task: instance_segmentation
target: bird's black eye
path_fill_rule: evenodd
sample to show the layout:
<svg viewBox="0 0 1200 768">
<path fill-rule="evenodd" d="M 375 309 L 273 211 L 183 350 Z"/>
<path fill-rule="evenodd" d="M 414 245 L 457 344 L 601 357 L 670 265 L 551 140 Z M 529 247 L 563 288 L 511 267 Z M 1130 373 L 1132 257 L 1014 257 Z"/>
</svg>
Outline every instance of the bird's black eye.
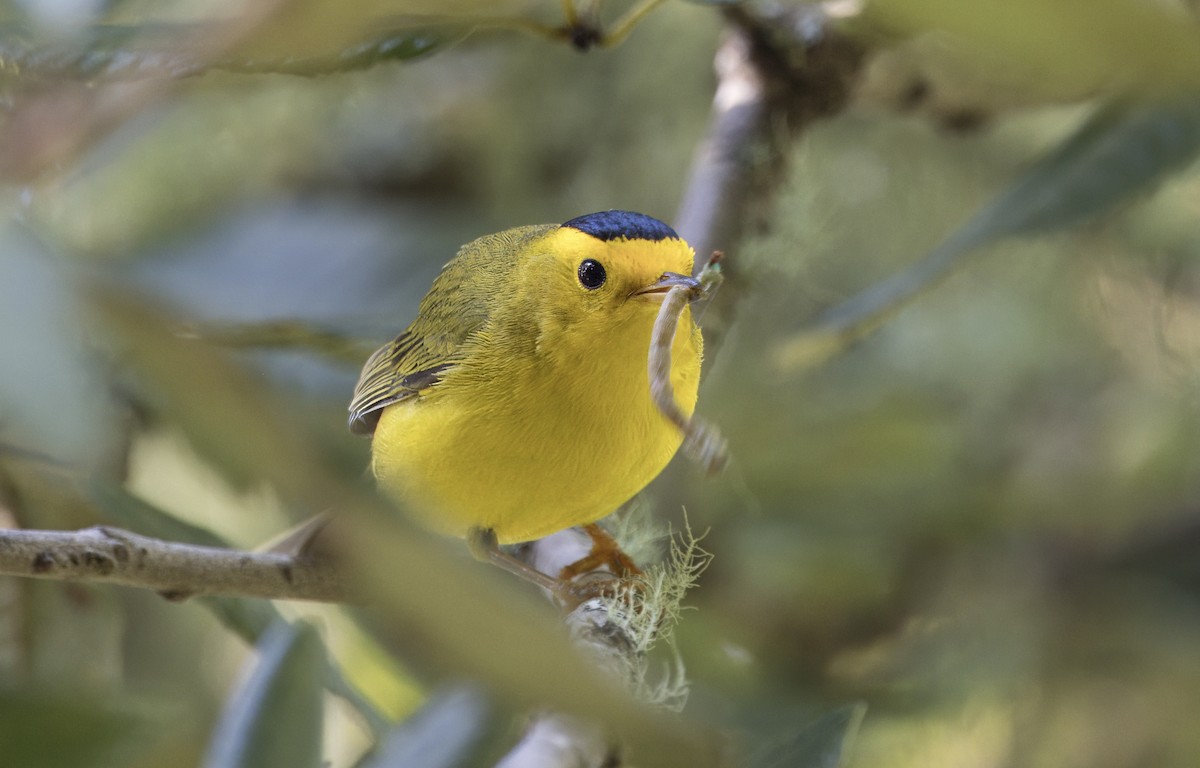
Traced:
<svg viewBox="0 0 1200 768">
<path fill-rule="evenodd" d="M 580 265 L 578 269 L 578 278 L 581 284 L 588 290 L 595 290 L 603 285 L 606 279 L 606 271 L 602 264 L 593 259 L 586 259 Z"/>
</svg>

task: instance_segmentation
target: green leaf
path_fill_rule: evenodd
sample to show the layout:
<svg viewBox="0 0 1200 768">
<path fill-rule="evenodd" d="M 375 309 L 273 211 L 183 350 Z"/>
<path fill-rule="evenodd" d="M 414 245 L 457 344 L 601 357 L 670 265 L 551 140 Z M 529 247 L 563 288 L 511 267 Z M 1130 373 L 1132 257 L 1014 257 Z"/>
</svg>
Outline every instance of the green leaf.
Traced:
<svg viewBox="0 0 1200 768">
<path fill-rule="evenodd" d="M 539 0 L 349 0 L 336 4 L 321 0 L 294 0 L 281 7 L 264 22 L 258 24 L 221 58 L 230 61 L 299 61 L 343 58 L 354 61 L 361 46 L 376 48 L 381 59 L 423 55 L 438 46 L 424 38 L 443 35 L 447 41 L 456 39 L 477 26 L 510 26 L 526 24 L 549 13 L 561 14 L 559 6 Z M 387 43 L 389 39 L 399 41 L 412 36 L 411 42 Z"/>
<path fill-rule="evenodd" d="M 287 621 L 271 601 L 247 598 L 205 596 L 196 600 L 216 616 L 221 623 L 248 643 L 256 643 L 270 626 Z M 382 737 L 393 723 L 348 680 L 341 668 L 331 657 L 325 655 L 324 685 L 329 692 L 345 701 L 362 717 L 365 724 L 376 737 Z"/>
<path fill-rule="evenodd" d="M 992 242 L 1002 237 L 1061 229 L 1102 213 L 1118 203 L 1149 191 L 1167 176 L 1192 162 L 1200 148 L 1200 99 L 1148 105 L 1117 102 L 1102 107 L 1090 120 L 975 216 L 950 240 L 961 250 Z"/>
<path fill-rule="evenodd" d="M 0 424 L 5 442 L 25 451 L 40 453 L 72 466 L 91 467 L 102 465 L 105 456 L 115 448 L 117 434 L 111 401 L 106 398 L 109 387 L 86 353 L 85 323 L 68 265 L 58 261 L 50 250 L 25 228 L 14 224 L 0 224 L 0 358 L 5 368 L 0 380 Z"/>
<path fill-rule="evenodd" d="M 890 277 L 873 285 L 825 313 L 815 327 L 786 342 L 775 352 L 778 365 L 785 369 L 806 367 L 821 362 L 879 327 L 894 314 L 950 275 L 974 250 L 1007 237 L 1066 229 L 1112 209 L 1115 205 L 1146 193 L 1168 176 L 1192 162 L 1200 149 L 1200 99 L 1149 104 L 1112 103 L 1101 110 L 924 258 Z"/>
<path fill-rule="evenodd" d="M 135 496 L 116 484 L 100 478 L 94 478 L 90 484 L 90 499 L 116 524 L 137 532 L 165 540 L 213 547 L 232 548 L 229 542 L 204 528 L 190 524 Z M 206 596 L 195 600 L 215 615 L 222 624 L 250 644 L 257 644 L 269 627 L 286 620 L 271 601 L 250 598 Z M 332 658 L 326 657 L 326 688 L 356 709 L 376 736 L 381 736 L 391 725 L 387 718 L 350 683 Z"/>
<path fill-rule="evenodd" d="M 103 513 L 107 521 L 141 534 L 165 540 L 210 547 L 230 548 L 229 542 L 207 529 L 184 521 L 130 493 L 123 487 L 105 478 L 93 477 L 89 484 L 88 492 L 89 498 Z"/>
<path fill-rule="evenodd" d="M 330 50 L 259 53 L 251 45 L 209 56 L 198 55 L 196 42 L 223 33 L 223 28 L 213 21 L 198 21 L 185 23 L 150 23 L 135 25 L 96 25 L 77 37 L 43 41 L 25 25 L 0 24 L 0 62 L 6 69 L 49 77 L 100 79 L 134 79 L 151 76 L 187 76 L 213 69 L 250 73 L 279 73 L 311 76 L 365 68 L 389 61 L 418 59 L 464 37 L 467 31 L 458 25 L 393 29 L 381 34 L 376 31 L 344 42 Z"/>
<path fill-rule="evenodd" d="M 322 688 L 324 649 L 316 630 L 304 622 L 272 625 L 259 644 L 259 656 L 251 673 L 229 699 L 213 736 L 204 762 L 205 768 L 319 768 L 321 764 L 323 715 Z"/>
<path fill-rule="evenodd" d="M 151 722 L 146 713 L 115 703 L 110 699 L 100 700 L 76 694 L 69 697 L 19 689 L 0 691 L 0 754 L 4 765 L 46 768 L 87 768 L 93 766 L 114 766 L 122 764 L 122 756 L 126 761 L 137 744 L 161 729 L 163 724 Z"/>
<path fill-rule="evenodd" d="M 481 691 L 469 686 L 459 686 L 438 692 L 416 713 L 392 731 L 376 752 L 361 764 L 360 768 L 405 768 L 412 765 L 427 768 L 463 768 L 495 764 L 491 748 L 497 734 L 496 714 Z"/>
<path fill-rule="evenodd" d="M 465 37 L 468 33 L 467 29 L 449 26 L 396 31 L 348 45 L 332 54 L 281 58 L 248 58 L 226 57 L 213 63 L 213 68 L 246 73 L 276 73 L 312 76 L 363 69 L 391 61 L 409 61 L 427 56 Z"/>
<path fill-rule="evenodd" d="M 1121 89 L 1157 93 L 1194 89 L 1200 82 L 1200 44 L 1193 14 L 1183 6 L 1134 0 L 1010 0 L 1004 3 L 965 3 L 960 0 L 874 0 L 864 6 L 863 21 L 877 32 L 881 28 L 906 36 L 936 34 L 939 46 L 951 53 L 958 70 L 971 77 L 1027 93 L 1073 98 Z"/>
<path fill-rule="evenodd" d="M 866 704 L 859 703 L 834 710 L 803 727 L 800 731 L 765 747 L 751 759 L 750 768 L 837 768 L 845 763 L 850 744 L 860 725 L 866 710 Z"/>
</svg>

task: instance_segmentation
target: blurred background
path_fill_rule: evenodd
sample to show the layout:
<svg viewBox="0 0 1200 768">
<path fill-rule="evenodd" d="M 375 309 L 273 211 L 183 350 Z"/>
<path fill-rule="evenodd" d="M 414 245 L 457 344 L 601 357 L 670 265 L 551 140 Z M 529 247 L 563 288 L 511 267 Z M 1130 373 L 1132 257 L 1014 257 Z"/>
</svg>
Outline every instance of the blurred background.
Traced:
<svg viewBox="0 0 1200 768">
<path fill-rule="evenodd" d="M 913 0 L 839 9 L 830 30 L 862 47 L 853 99 L 824 118 L 774 127 L 782 173 L 753 203 L 726 201 L 754 224 L 724 243 L 733 285 L 709 307 L 725 322 L 708 358 L 698 410 L 728 436 L 734 461 L 714 480 L 680 458 L 644 494 L 661 525 L 689 522 L 713 557 L 676 632 L 693 691 L 683 717 L 701 724 L 786 731 L 858 701 L 867 705 L 845 766 L 1193 766 L 1200 758 L 1200 507 L 1200 178 L 1178 157 L 1167 182 L 1123 196 L 1084 222 L 990 245 L 872 335 L 814 366 L 790 353 L 823 312 L 923 257 L 1113 100 L 1161 84 L 1190 87 L 1197 25 L 1189 3 L 1146 0 L 1009 4 L 1002 22 L 951 3 Z M 196 43 L 196 59 L 263 64 L 177 72 L 165 46 L 136 47 L 151 24 L 211 22 L 237 3 L 62 2 L 6 4 L 0 251 L 0 505 L 13 527 L 77 528 L 103 521 L 76 478 L 79 467 L 115 480 L 132 495 L 249 548 L 293 524 L 299 513 L 275 484 L 238 468 L 213 436 L 271 429 L 253 422 L 207 428 L 162 405 L 90 302 L 97 290 L 148 302 L 186 339 L 211 332 L 262 397 L 314 436 L 348 475 L 362 475 L 370 446 L 344 433 L 345 409 L 364 354 L 403 329 L 440 266 L 466 241 L 500 229 L 621 207 L 675 222 L 714 107 L 714 55 L 737 21 L 727 4 L 663 2 L 620 45 L 586 51 L 509 26 L 563 23 L 559 3 L 451 4 L 424 55 L 310 76 L 271 71 L 277 54 L 315 38 L 264 37 L 265 54 Z M 249 648 L 200 607 L 133 590 L 0 580 L 0 675 L 9 722 L 46 730 L 78 708 L 76 735 L 92 748 L 65 756 L 61 765 L 194 765 Z M 403 718 L 429 689 L 406 658 L 381 659 L 328 613 L 329 647 L 387 713 Z M 345 340 L 334 355 L 300 342 L 264 351 L 220 331 L 278 321 Z M 323 9 L 359 37 L 378 19 L 430 13 L 399 0 Z M 335 708 L 327 720 L 326 758 L 349 766 L 367 741 L 361 726 Z M 30 51 L 81 50 L 108 63 L 90 71 L 84 58 L 45 56 L 40 74 Z M 101 21 L 141 31 L 115 44 L 90 34 Z M 107 57 L 129 44 L 146 73 Z M 331 31 L 313 45 L 340 52 L 350 45 Z M 1194 123 L 1173 126 L 1185 145 L 1200 132 Z M 206 379 L 195 378 L 194 402 L 205 403 Z M 196 412 L 219 420 L 224 400 Z M 781 6 L 748 6 L 775 20 Z M 604 6 L 609 21 L 627 6 Z"/>
</svg>

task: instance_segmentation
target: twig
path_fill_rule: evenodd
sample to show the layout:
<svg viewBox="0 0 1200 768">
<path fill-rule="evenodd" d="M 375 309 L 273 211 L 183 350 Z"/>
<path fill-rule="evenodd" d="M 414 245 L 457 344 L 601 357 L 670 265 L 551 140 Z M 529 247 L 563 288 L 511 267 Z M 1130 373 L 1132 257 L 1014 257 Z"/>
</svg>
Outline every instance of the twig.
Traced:
<svg viewBox="0 0 1200 768">
<path fill-rule="evenodd" d="M 274 320 L 260 322 L 195 325 L 184 329 L 181 333 L 185 336 L 200 338 L 218 345 L 233 348 L 296 350 L 315 353 L 334 361 L 359 364 L 374 351 L 377 345 L 368 345 L 338 332 L 322 328 L 300 320 Z"/>
<path fill-rule="evenodd" d="M 618 751 L 613 746 L 602 729 L 593 724 L 561 714 L 549 713 L 539 717 L 528 726 L 518 744 L 494 768 L 585 768 L 610 766 L 617 768 L 622 765 Z"/>
<path fill-rule="evenodd" d="M 829 4 L 736 5 L 726 10 L 727 27 L 713 64 L 718 83 L 714 96 L 708 133 L 697 150 L 674 227 L 698 254 L 720 249 L 732 253 L 742 241 L 766 232 L 774 216 L 774 200 L 788 177 L 789 157 L 794 141 L 818 120 L 838 114 L 848 102 L 865 56 L 861 43 L 839 32 Z M 735 263 L 726 273 L 728 286 L 706 310 L 704 326 L 709 357 L 718 349 L 747 285 Z"/>
<path fill-rule="evenodd" d="M 717 87 L 713 97 L 711 118 L 707 134 L 696 152 L 675 223 L 676 231 L 700 254 L 719 248 L 729 249 L 743 235 L 750 202 L 748 192 L 756 165 L 751 146 L 767 137 L 767 91 L 764 75 L 751 56 L 752 41 L 747 33 L 739 27 L 729 27 L 714 58 Z"/>
<path fill-rule="evenodd" d="M 345 602 L 352 599 L 346 584 L 333 567 L 326 562 L 269 552 L 249 552 L 168 542 L 109 527 L 95 527 L 77 531 L 0 530 L 0 574 L 44 579 L 79 580 L 152 589 L 173 600 L 202 595 L 218 595 L 334 602 Z"/>
</svg>

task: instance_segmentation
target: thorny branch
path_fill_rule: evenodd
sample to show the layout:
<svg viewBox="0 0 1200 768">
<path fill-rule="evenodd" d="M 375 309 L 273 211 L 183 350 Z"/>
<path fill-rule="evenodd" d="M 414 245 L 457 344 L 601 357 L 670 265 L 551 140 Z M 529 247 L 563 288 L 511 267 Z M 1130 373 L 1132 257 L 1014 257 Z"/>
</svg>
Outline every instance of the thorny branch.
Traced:
<svg viewBox="0 0 1200 768">
<path fill-rule="evenodd" d="M 352 599 L 345 582 L 331 565 L 317 560 L 270 552 L 249 552 L 162 541 L 115 528 L 95 527 L 78 531 L 0 530 L 0 574 L 44 579 L 77 580 L 152 589 L 173 600 L 202 595 L 221 595 L 281 599 L 345 602 Z"/>
</svg>

